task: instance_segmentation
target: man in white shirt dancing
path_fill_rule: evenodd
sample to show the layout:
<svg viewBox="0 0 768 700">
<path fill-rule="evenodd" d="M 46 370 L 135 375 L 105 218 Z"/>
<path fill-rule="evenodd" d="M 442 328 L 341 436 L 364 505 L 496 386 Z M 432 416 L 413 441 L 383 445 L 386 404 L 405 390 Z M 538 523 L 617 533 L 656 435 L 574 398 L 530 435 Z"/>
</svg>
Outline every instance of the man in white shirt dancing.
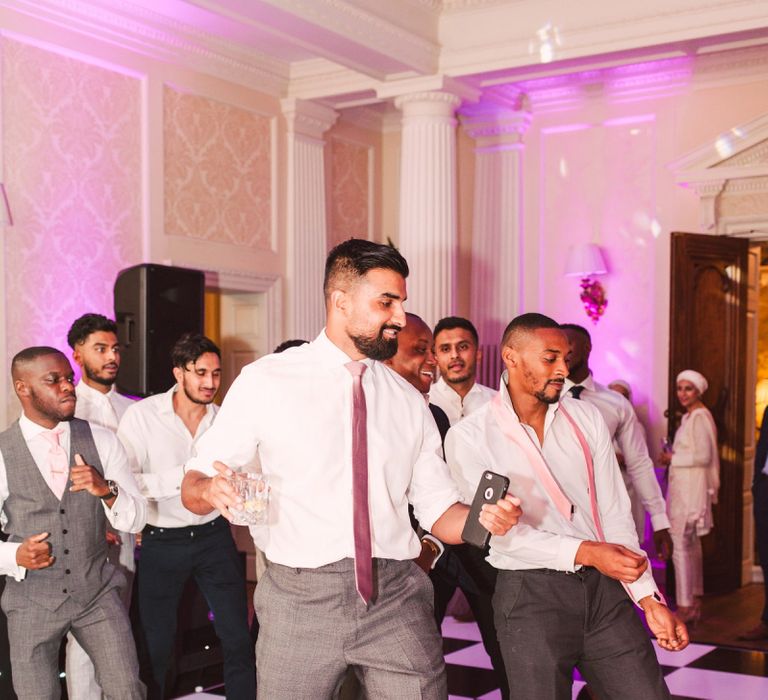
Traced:
<svg viewBox="0 0 768 700">
<path fill-rule="evenodd" d="M 479 408 L 495 395 L 495 390 L 477 383 L 476 379 L 477 367 L 482 358 L 477 331 L 470 320 L 459 317 L 447 317 L 440 320 L 434 328 L 435 354 L 441 377 L 434 384 L 430 393 L 430 400 L 447 414 L 452 425 Z"/>
<path fill-rule="evenodd" d="M 257 648 L 258 692 L 268 699 L 314 700 L 331 697 L 349 667 L 355 668 L 368 697 L 439 700 L 447 696 L 441 641 L 432 616 L 433 588 L 426 574 L 412 561 L 422 550 L 407 513 L 409 500 L 421 525 L 444 542 L 457 543 L 468 514 L 439 455 L 440 436 L 421 393 L 381 363 L 396 353 L 398 332 L 404 327 L 407 263 L 395 248 L 352 238 L 330 251 L 325 270 L 326 327 L 314 342 L 260 359 L 244 369 L 230 390 L 215 424 L 199 443 L 197 457 L 189 462 L 182 489 L 184 503 L 195 512 L 226 511 L 241 506 L 226 477 L 230 469 L 248 463 L 257 449 L 272 490 L 268 525 L 251 527 L 257 546 L 264 548 L 270 563 L 256 590 L 254 604 L 261 627 Z M 503 534 L 516 522 L 520 512 L 513 498 L 486 507 L 480 521 L 492 532 Z"/>
<path fill-rule="evenodd" d="M 485 469 L 507 476 L 525 508 L 518 527 L 504 537 L 492 537 L 489 561 L 499 570 L 494 597 L 496 626 L 513 698 L 564 700 L 571 697 L 572 673 L 575 666 L 600 698 L 619 700 L 670 697 L 648 636 L 633 609 L 630 597 L 643 609 L 649 626 L 664 649 L 680 650 L 688 644 L 687 630 L 661 601 L 644 553 L 640 552 L 626 494 L 606 426 L 597 409 L 585 402 L 559 398 L 567 372 L 568 339 L 555 321 L 539 314 L 524 314 L 508 324 L 502 343 L 502 358 L 506 368 L 498 394 L 487 405 L 449 430 L 446 442 L 446 459 L 465 497 L 473 493 Z"/>
<path fill-rule="evenodd" d="M 66 339 L 73 352 L 73 359 L 81 371 L 81 378 L 75 389 L 77 398 L 75 417 L 116 432 L 120 418 L 133 401 L 117 392 L 114 386 L 120 366 L 120 348 L 117 338 L 117 328 L 115 322 L 100 314 L 88 313 L 78 318 L 71 326 Z M 88 656 L 70 633 L 68 637 L 66 655 L 66 675 L 67 689 L 70 700 L 100 700 L 103 693 L 96 680 L 94 667 Z M 121 569 L 126 581 L 121 597 L 129 610 L 134 575 L 136 566 L 134 557 L 135 537 L 132 533 L 108 530 L 108 557 L 111 563 Z"/>
</svg>

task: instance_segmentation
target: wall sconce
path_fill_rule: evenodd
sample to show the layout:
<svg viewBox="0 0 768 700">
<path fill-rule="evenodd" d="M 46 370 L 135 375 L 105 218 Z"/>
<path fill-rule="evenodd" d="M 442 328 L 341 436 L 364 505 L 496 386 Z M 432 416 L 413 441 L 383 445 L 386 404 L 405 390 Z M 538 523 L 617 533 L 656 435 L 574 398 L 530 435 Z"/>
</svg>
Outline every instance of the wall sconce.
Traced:
<svg viewBox="0 0 768 700">
<path fill-rule="evenodd" d="M 577 276 L 581 278 L 581 293 L 580 298 L 587 314 L 595 325 L 603 314 L 607 305 L 607 301 L 604 288 L 598 280 L 592 279 L 593 276 L 600 275 L 607 273 L 607 268 L 603 254 L 599 246 L 591 243 L 571 246 L 567 260 L 565 274 L 567 276 Z"/>
<path fill-rule="evenodd" d="M 0 226 L 13 226 L 13 221 L 7 196 L 4 184 L 0 182 Z"/>
</svg>

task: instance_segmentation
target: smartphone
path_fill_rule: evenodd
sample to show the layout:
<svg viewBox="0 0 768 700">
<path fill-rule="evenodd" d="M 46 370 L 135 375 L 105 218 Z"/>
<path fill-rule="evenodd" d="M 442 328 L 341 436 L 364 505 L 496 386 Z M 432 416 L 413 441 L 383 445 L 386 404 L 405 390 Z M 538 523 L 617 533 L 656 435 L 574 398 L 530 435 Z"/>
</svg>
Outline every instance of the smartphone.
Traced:
<svg viewBox="0 0 768 700">
<path fill-rule="evenodd" d="M 491 534 L 478 520 L 482 506 L 487 503 L 494 504 L 506 495 L 510 483 L 508 478 L 491 471 L 485 471 L 482 475 L 472 502 L 469 513 L 461 537 L 464 542 L 483 549 L 487 546 Z"/>
</svg>

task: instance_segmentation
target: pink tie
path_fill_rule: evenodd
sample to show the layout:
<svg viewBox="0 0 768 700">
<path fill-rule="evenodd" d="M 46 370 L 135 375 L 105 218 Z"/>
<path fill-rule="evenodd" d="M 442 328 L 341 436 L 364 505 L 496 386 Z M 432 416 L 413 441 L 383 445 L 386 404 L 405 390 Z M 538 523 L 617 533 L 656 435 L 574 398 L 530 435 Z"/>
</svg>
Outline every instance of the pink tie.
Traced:
<svg viewBox="0 0 768 700">
<path fill-rule="evenodd" d="M 355 553 L 355 570 L 356 588 L 366 606 L 372 598 L 373 588 L 371 539 L 368 500 L 367 417 L 366 401 L 362 383 L 362 376 L 367 367 L 363 362 L 353 361 L 346 364 L 346 369 L 353 375 L 352 436 L 353 497 L 353 529 Z"/>
<path fill-rule="evenodd" d="M 66 453 L 60 444 L 60 436 L 64 431 L 60 429 L 46 431 L 40 434 L 50 443 L 49 457 L 48 462 L 50 473 L 50 484 L 53 492 L 60 501 L 66 489 L 69 477 L 69 460 Z"/>
</svg>

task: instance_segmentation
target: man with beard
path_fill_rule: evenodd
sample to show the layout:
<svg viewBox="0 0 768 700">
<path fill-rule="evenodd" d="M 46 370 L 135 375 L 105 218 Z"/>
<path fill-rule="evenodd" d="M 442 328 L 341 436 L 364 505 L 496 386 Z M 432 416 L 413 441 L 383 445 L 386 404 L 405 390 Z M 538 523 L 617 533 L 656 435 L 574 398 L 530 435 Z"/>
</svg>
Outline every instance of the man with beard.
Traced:
<svg viewBox="0 0 768 700">
<path fill-rule="evenodd" d="M 117 590 L 126 584 L 121 573 L 107 561 L 106 522 L 122 531 L 139 532 L 146 520 L 146 506 L 130 471 L 124 450 L 113 432 L 74 417 L 76 400 L 71 365 L 60 351 L 49 347 L 31 347 L 18 353 L 11 364 L 14 387 L 23 409 L 21 418 L 0 435 L 0 522 L 10 541 L 0 544 L 0 573 L 7 577 L 1 606 L 7 616 L 14 687 L 19 699 L 59 698 L 58 658 L 61 641 L 70 631 L 94 663 L 97 679 L 109 698 L 133 699 L 144 697 L 129 619 Z"/>
<path fill-rule="evenodd" d="M 116 433 L 120 419 L 132 400 L 116 392 L 114 385 L 120 365 L 120 348 L 117 338 L 117 328 L 115 322 L 99 314 L 90 313 L 82 316 L 73 323 L 67 335 L 67 341 L 73 352 L 73 359 L 80 368 L 82 376 L 76 388 L 77 402 L 75 416 Z M 102 691 L 96 680 L 94 667 L 88 656 L 70 632 L 68 636 L 66 655 L 66 682 L 70 700 L 102 700 Z M 109 561 L 120 568 L 127 581 L 120 594 L 125 605 L 129 610 L 135 566 L 134 548 L 135 536 L 131 533 L 108 530 L 107 535 Z"/>
<path fill-rule="evenodd" d="M 469 320 L 459 317 L 445 317 L 438 322 L 434 330 L 435 354 L 440 372 L 440 378 L 435 384 L 430 396 L 431 401 L 446 413 L 452 425 L 479 408 L 495 395 L 495 390 L 476 383 L 477 364 L 482 358 L 477 331 Z"/>
<path fill-rule="evenodd" d="M 407 262 L 395 248 L 352 238 L 330 251 L 325 272 L 326 327 L 313 342 L 281 354 L 269 355 L 245 367 L 229 391 L 216 423 L 199 443 L 197 457 L 189 461 L 181 495 L 188 508 L 199 513 L 243 507 L 228 479 L 232 469 L 249 462 L 257 450 L 271 489 L 268 524 L 251 527 L 256 545 L 264 549 L 270 563 L 255 592 L 254 605 L 261 627 L 257 648 L 258 695 L 272 700 L 332 698 L 350 666 L 360 678 L 368 698 L 444 700 L 447 694 L 441 640 L 433 619 L 432 582 L 414 562 L 422 548 L 409 520 L 409 501 L 419 522 L 443 542 L 458 543 L 469 509 L 457 501 L 457 491 L 440 456 L 440 437 L 423 397 L 403 379 L 380 363 L 397 352 L 397 338 L 405 323 Z M 520 512 L 513 498 L 486 507 L 479 521 L 492 532 L 503 534 L 516 522 Z"/>
<path fill-rule="evenodd" d="M 148 500 L 147 526 L 143 529 L 138 588 L 138 605 L 152 670 L 151 697 L 164 698 L 164 684 L 174 646 L 179 600 L 187 580 L 193 576 L 214 615 L 214 626 L 222 648 L 226 696 L 235 700 L 251 700 L 255 697 L 254 652 L 248 628 L 246 586 L 243 567 L 226 520 L 214 513 L 196 517 L 180 503 L 184 464 L 192 455 L 201 436 L 210 429 L 217 411 L 213 401 L 220 384 L 220 349 L 208 338 L 195 334 L 184 334 L 174 345 L 171 355 L 175 384 L 168 392 L 147 398 L 129 407 L 120 423 L 118 434 L 124 444 L 142 492 Z"/>
<path fill-rule="evenodd" d="M 465 496 L 473 493 L 485 469 L 507 475 L 526 508 L 519 525 L 509 536 L 491 538 L 489 562 L 499 570 L 493 602 L 496 626 L 513 698 L 566 700 L 571 697 L 572 673 L 576 666 L 599 698 L 637 700 L 670 697 L 650 639 L 632 606 L 632 599 L 642 608 L 648 625 L 663 650 L 680 651 L 689 643 L 686 628 L 666 607 L 658 592 L 646 556 L 640 551 L 628 498 L 620 476 L 610 436 L 597 408 L 569 397 L 559 401 L 567 372 L 568 339 L 555 320 L 539 314 L 525 314 L 514 319 L 507 327 L 500 347 L 505 369 L 500 390 L 488 404 L 450 429 L 445 443 L 449 466 Z"/>
<path fill-rule="evenodd" d="M 436 538 L 426 533 L 422 537 L 422 553 L 417 562 L 428 571 L 434 587 L 435 619 L 441 626 L 448 604 L 459 587 L 465 596 L 480 630 L 484 647 L 491 660 L 503 698 L 509 698 L 509 689 L 493 620 L 492 595 L 497 571 L 483 560 L 481 551 L 467 544 L 451 545 L 441 556 L 442 543 L 433 544 Z M 385 363 L 417 389 L 428 402 L 437 369 L 432 332 L 425 322 L 416 314 L 406 313 L 407 322 L 405 328 L 399 332 L 397 353 Z M 444 441 L 450 425 L 449 420 L 443 411 L 432 403 L 427 403 Z"/>
<path fill-rule="evenodd" d="M 665 560 L 671 558 L 673 545 L 669 531 L 670 525 L 665 500 L 655 474 L 653 463 L 649 455 L 644 433 L 632 405 L 622 396 L 595 381 L 588 364 L 592 348 L 590 333 L 584 328 L 576 324 L 562 324 L 561 329 L 565 332 L 570 344 L 570 352 L 567 362 L 570 370 L 561 396 L 571 396 L 590 403 L 596 407 L 605 421 L 610 435 L 621 458 L 622 476 L 629 495 L 636 528 L 640 541 L 644 541 L 645 523 L 645 511 L 649 514 L 654 532 L 654 544 L 658 557 Z"/>
</svg>

